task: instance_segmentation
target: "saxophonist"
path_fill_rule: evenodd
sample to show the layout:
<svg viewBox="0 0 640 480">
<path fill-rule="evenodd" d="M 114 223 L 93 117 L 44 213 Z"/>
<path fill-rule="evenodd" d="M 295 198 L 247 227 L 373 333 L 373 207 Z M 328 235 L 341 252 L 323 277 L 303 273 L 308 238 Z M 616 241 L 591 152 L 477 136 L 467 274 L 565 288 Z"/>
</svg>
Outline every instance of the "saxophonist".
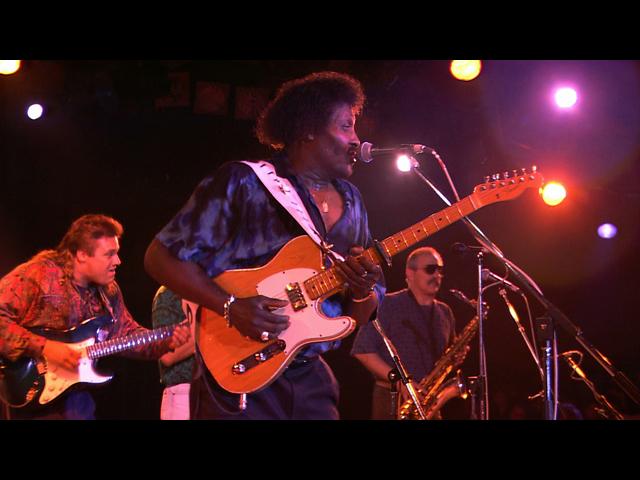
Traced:
<svg viewBox="0 0 640 480">
<path fill-rule="evenodd" d="M 406 368 L 416 384 L 431 371 L 448 346 L 455 341 L 455 320 L 452 310 L 447 304 L 435 298 L 442 285 L 444 263 L 438 251 L 431 247 L 422 247 L 414 250 L 407 259 L 405 270 L 407 288 L 385 295 L 378 312 L 378 319 L 387 335 L 395 346 Z M 391 413 L 391 386 L 387 376 L 394 365 L 382 339 L 371 323 L 367 323 L 358 331 L 350 353 L 373 374 L 375 381 L 373 390 L 371 418 L 375 420 L 394 420 L 396 415 Z M 403 404 L 409 397 L 404 385 L 399 381 L 400 388 L 399 405 Z"/>
</svg>

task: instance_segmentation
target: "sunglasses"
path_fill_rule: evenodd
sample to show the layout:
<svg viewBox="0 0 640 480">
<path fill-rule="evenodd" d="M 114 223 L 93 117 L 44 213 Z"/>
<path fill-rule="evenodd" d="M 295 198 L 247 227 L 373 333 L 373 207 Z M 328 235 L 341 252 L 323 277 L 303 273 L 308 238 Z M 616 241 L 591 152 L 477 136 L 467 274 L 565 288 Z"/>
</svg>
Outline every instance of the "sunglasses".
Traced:
<svg viewBox="0 0 640 480">
<path fill-rule="evenodd" d="M 444 267 L 436 264 L 429 264 L 422 268 L 426 273 L 431 275 L 435 273 L 437 271 L 442 274 L 444 269 Z"/>
</svg>

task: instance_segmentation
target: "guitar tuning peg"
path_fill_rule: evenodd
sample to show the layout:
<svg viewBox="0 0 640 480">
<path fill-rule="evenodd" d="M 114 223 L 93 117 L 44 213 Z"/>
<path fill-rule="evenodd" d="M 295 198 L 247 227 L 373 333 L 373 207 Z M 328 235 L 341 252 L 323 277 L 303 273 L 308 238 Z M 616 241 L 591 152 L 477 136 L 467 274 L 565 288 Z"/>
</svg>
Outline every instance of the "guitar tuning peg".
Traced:
<svg viewBox="0 0 640 480">
<path fill-rule="evenodd" d="M 508 179 L 510 175 L 509 171 L 505 171 L 504 173 L 503 171 L 503 179 Z"/>
<path fill-rule="evenodd" d="M 517 169 L 513 169 L 512 172 L 513 176 L 516 177 L 518 176 L 518 171 Z"/>
<path fill-rule="evenodd" d="M 526 168 L 521 168 L 521 175 L 525 175 L 527 172 L 526 173 Z"/>
<path fill-rule="evenodd" d="M 499 176 L 500 178 L 499 174 L 493 174 L 492 176 L 492 180 L 496 181 L 500 179 Z"/>
<path fill-rule="evenodd" d="M 491 181 L 491 177 L 489 176 L 485 176 L 484 178 L 484 182 L 487 183 L 489 183 Z"/>
<path fill-rule="evenodd" d="M 537 166 L 535 165 L 533 165 L 531 169 L 532 173 L 535 173 L 537 170 Z"/>
</svg>

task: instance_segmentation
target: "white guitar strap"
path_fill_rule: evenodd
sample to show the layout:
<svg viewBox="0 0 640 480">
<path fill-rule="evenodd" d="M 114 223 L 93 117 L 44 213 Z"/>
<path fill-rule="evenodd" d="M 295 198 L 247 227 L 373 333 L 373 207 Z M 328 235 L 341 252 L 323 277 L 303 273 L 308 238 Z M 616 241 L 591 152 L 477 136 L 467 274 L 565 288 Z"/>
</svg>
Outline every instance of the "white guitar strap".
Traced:
<svg viewBox="0 0 640 480">
<path fill-rule="evenodd" d="M 323 252 L 327 253 L 341 261 L 345 259 L 338 253 L 331 251 L 332 245 L 328 245 L 320 236 L 296 190 L 287 179 L 278 176 L 273 165 L 266 161 L 262 160 L 257 162 L 240 161 L 252 169 L 270 193 L 288 212 L 299 224 L 314 242 L 316 242 Z"/>
</svg>

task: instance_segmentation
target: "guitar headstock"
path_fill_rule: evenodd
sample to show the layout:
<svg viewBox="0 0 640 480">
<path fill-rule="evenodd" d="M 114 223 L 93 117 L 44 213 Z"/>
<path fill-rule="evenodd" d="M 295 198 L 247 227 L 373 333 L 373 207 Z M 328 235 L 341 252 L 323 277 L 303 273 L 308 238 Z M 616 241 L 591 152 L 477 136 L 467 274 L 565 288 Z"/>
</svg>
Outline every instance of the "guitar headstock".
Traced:
<svg viewBox="0 0 640 480">
<path fill-rule="evenodd" d="M 518 170 L 514 170 L 485 177 L 485 183 L 477 185 L 473 191 L 474 204 L 476 202 L 482 206 L 501 201 L 510 200 L 517 197 L 529 188 L 540 188 L 544 180 L 542 176 L 537 170 L 537 166 L 532 166 L 529 172 L 524 168 Z"/>
</svg>

